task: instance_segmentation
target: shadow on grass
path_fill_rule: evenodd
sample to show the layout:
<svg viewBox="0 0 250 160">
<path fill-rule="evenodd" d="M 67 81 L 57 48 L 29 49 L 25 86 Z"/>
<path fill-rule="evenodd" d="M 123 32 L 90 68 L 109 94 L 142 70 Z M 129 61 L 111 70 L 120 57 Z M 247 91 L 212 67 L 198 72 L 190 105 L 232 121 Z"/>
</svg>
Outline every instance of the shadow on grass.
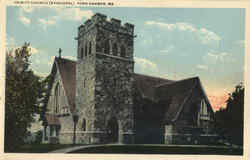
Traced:
<svg viewBox="0 0 250 160">
<path fill-rule="evenodd" d="M 92 153 L 113 154 L 190 154 L 211 155 L 241 155 L 243 154 L 243 150 L 239 148 L 219 147 L 200 147 L 194 146 L 196 147 L 188 146 L 164 146 L 136 145 L 105 145 L 103 146 L 91 147 L 77 150 L 69 153 Z"/>
<path fill-rule="evenodd" d="M 25 144 L 21 146 L 14 151 L 10 152 L 5 152 L 8 153 L 47 153 L 54 150 L 65 148 L 77 146 L 78 146 L 80 145 L 66 144 Z"/>
</svg>

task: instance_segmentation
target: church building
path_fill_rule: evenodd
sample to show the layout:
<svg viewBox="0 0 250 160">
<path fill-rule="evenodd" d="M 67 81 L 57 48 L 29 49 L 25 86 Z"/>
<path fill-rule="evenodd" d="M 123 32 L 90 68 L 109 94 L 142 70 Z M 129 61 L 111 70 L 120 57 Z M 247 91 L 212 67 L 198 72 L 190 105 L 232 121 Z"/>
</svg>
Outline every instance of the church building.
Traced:
<svg viewBox="0 0 250 160">
<path fill-rule="evenodd" d="M 122 24 L 120 20 L 112 18 L 108 21 L 106 15 L 98 13 L 78 27 L 77 44 L 77 60 L 73 61 L 62 57 L 60 53 L 59 57 L 55 57 L 49 80 L 46 108 L 44 119 L 43 143 L 52 143 L 69 144 L 73 143 L 82 144 L 94 144 L 117 143 L 131 144 L 136 143 L 177 144 L 207 144 L 212 142 L 216 136 L 213 129 L 214 119 L 214 114 L 209 101 L 198 77 L 194 77 L 176 81 L 134 73 L 134 25 L 128 23 Z"/>
</svg>

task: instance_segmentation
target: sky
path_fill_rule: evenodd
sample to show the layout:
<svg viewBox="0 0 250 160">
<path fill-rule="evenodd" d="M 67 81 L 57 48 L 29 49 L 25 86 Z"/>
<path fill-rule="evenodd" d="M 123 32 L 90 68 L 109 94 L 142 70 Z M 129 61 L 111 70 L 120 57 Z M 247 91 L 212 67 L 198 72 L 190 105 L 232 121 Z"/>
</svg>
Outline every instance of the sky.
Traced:
<svg viewBox="0 0 250 160">
<path fill-rule="evenodd" d="M 74 38 L 77 37 L 77 27 L 96 13 L 106 14 L 110 18 L 120 19 L 124 23 L 128 22 L 135 25 L 135 37 L 134 50 L 135 72 L 174 80 L 178 80 L 198 76 L 201 80 L 203 86 L 209 98 L 214 110 L 218 110 L 221 106 L 225 105 L 225 101 L 229 92 L 231 92 L 238 83 L 243 82 L 245 45 L 245 10 L 238 8 L 131 8 L 121 7 L 103 8 L 86 7 L 78 8 L 26 7 L 10 6 L 7 9 L 6 32 L 6 39 L 7 49 L 15 48 L 24 44 L 24 42 L 30 42 L 32 50 L 31 62 L 31 66 L 34 72 L 44 77 L 50 73 L 55 55 L 58 56 L 58 49 L 62 48 L 62 55 L 63 57 L 75 60 L 77 53 L 77 44 Z"/>
</svg>

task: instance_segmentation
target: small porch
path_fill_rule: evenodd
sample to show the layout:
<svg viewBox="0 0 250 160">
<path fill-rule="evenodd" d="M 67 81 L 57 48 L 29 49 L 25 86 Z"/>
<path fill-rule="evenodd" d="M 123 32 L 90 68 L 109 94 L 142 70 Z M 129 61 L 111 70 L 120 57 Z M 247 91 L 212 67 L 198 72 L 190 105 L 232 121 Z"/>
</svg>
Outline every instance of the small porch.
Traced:
<svg viewBox="0 0 250 160">
<path fill-rule="evenodd" d="M 176 125 L 166 125 L 165 128 L 165 136 L 164 134 L 165 140 L 165 144 L 184 144 L 191 145 L 191 144 L 198 145 L 196 144 L 202 145 L 217 144 L 219 139 L 219 137 L 212 128 L 202 127 L 191 126 L 185 125 L 178 126 Z"/>
<path fill-rule="evenodd" d="M 59 135 L 60 129 L 61 125 L 60 127 L 60 122 L 58 118 L 57 119 L 56 115 L 52 115 L 46 114 L 46 122 L 44 123 L 43 136 L 43 143 L 58 144 L 59 142 Z"/>
</svg>

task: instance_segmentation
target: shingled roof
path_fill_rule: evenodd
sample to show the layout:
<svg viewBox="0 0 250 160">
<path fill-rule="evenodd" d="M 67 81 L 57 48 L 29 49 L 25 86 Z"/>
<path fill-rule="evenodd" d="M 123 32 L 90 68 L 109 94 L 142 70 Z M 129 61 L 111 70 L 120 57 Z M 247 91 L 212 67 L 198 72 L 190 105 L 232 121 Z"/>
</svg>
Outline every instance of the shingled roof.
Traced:
<svg viewBox="0 0 250 160">
<path fill-rule="evenodd" d="M 165 115 L 165 120 L 168 121 L 176 121 L 183 107 L 190 97 L 196 86 L 198 85 L 199 79 L 198 77 L 193 77 L 195 78 L 192 78 L 181 80 L 171 84 L 166 84 L 158 85 L 156 88 L 157 93 L 156 94 L 158 100 L 166 99 L 166 98 L 170 100 L 170 104 L 168 109 Z"/>
<path fill-rule="evenodd" d="M 165 115 L 165 119 L 168 121 L 173 121 L 177 119 L 184 105 L 197 85 L 202 91 L 207 102 L 211 108 L 209 101 L 203 89 L 200 81 L 198 77 L 195 77 L 178 81 L 170 80 L 163 78 L 156 77 L 140 74 L 134 73 L 133 76 L 134 77 L 136 90 L 140 93 L 141 97 L 156 102 L 163 100 L 169 100 L 170 104 L 168 109 Z M 58 70 L 62 79 L 63 84 L 68 100 L 69 104 L 71 107 L 71 112 L 74 108 L 76 80 L 75 75 L 76 77 L 76 62 L 68 59 L 56 57 L 53 66 L 52 73 L 54 73 Z"/>
<path fill-rule="evenodd" d="M 76 79 L 76 62 L 71 60 L 56 57 L 55 60 L 55 62 L 56 64 L 61 77 L 64 88 L 67 96 L 68 102 L 72 110 L 74 108 L 75 102 L 75 97 Z"/>
<path fill-rule="evenodd" d="M 49 114 L 45 114 L 46 120 L 48 125 L 60 125 L 60 121 L 59 120 L 55 115 Z"/>
<path fill-rule="evenodd" d="M 164 101 L 169 101 L 169 104 L 167 112 L 165 114 L 164 121 L 167 122 L 172 122 L 177 120 L 183 108 L 190 98 L 192 93 L 198 91 L 203 95 L 199 95 L 204 98 L 208 105 L 211 111 L 211 106 L 207 97 L 204 91 L 200 81 L 198 77 L 195 77 L 176 81 L 160 78 L 143 75 L 138 74 L 134 74 L 136 88 L 141 94 L 142 98 L 145 98 L 155 102 Z"/>
<path fill-rule="evenodd" d="M 189 92 L 193 87 L 194 85 L 198 83 L 199 78 L 197 77 L 192 77 L 194 78 L 190 78 L 173 82 L 174 83 L 165 83 L 154 86 L 154 87 L 157 92 L 156 91 L 155 96 L 157 99 L 158 100 L 169 98 L 171 98 L 175 96 Z"/>
<path fill-rule="evenodd" d="M 76 78 L 75 79 L 76 71 L 76 62 L 71 60 L 60 57 L 55 57 L 52 69 L 50 74 L 51 78 L 48 85 L 48 94 L 47 94 L 49 97 L 51 91 L 54 80 L 54 77 L 58 71 L 59 73 L 59 74 L 62 80 L 63 86 L 64 89 L 70 106 L 70 110 L 73 111 L 75 106 L 75 96 Z"/>
<path fill-rule="evenodd" d="M 154 100 L 155 96 L 155 86 L 162 84 L 170 84 L 175 82 L 175 81 L 162 78 L 145 75 L 134 73 L 133 75 L 135 80 L 135 84 L 136 88 L 140 93 L 143 98 L 147 98 L 151 100 Z"/>
</svg>

